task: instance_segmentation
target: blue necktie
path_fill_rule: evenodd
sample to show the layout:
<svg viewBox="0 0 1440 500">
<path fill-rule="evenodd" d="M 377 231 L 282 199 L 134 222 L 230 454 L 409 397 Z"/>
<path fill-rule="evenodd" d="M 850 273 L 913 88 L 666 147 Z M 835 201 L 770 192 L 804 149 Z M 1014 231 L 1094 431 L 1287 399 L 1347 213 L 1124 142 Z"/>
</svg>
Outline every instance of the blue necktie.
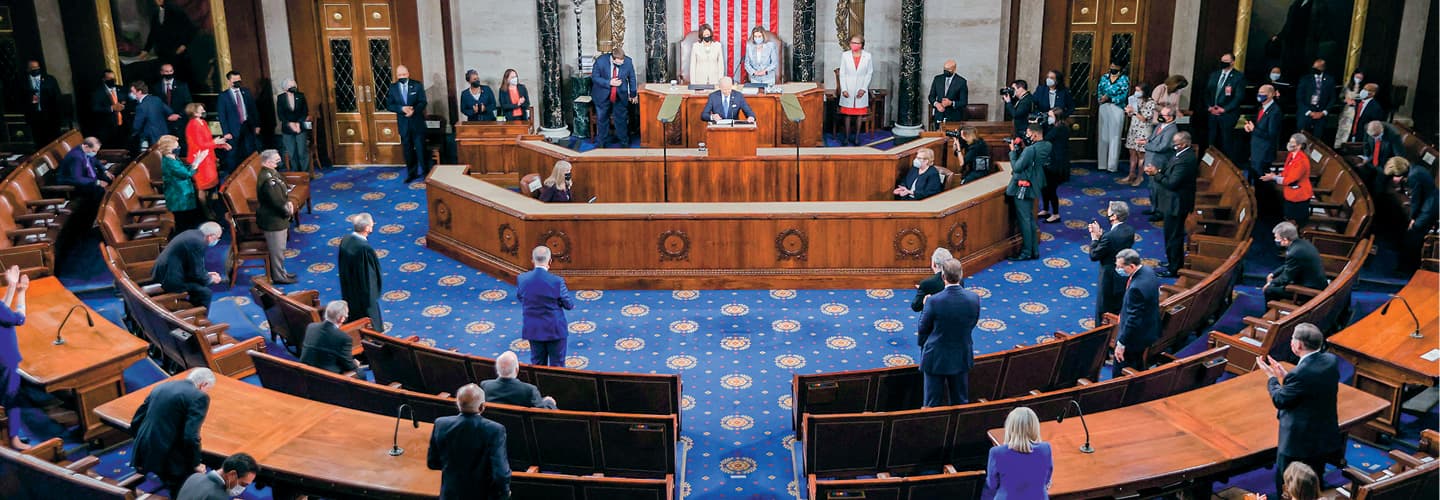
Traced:
<svg viewBox="0 0 1440 500">
<path fill-rule="evenodd" d="M 400 88 L 402 97 L 402 104 L 408 105 L 408 84 L 402 83 Z"/>
<path fill-rule="evenodd" d="M 729 109 L 730 111 L 729 100 L 729 96 L 723 96 L 723 101 L 722 105 L 723 109 L 723 117 L 729 120 L 730 116 Z"/>
</svg>

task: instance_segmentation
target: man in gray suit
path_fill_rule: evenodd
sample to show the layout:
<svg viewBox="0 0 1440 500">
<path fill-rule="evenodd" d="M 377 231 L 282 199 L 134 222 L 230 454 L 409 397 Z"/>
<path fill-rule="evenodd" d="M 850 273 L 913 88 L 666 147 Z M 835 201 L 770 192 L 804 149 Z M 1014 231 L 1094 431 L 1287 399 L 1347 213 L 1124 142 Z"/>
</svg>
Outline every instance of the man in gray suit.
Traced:
<svg viewBox="0 0 1440 500">
<path fill-rule="evenodd" d="M 1145 151 L 1144 166 L 1153 166 L 1158 170 L 1163 170 L 1173 156 L 1174 151 L 1172 140 L 1178 128 L 1174 123 L 1177 110 L 1169 106 L 1165 106 L 1160 109 L 1158 117 L 1159 123 L 1148 138 L 1141 139 Z M 1151 210 L 1146 211 L 1150 214 L 1149 220 L 1153 222 L 1162 220 L 1162 215 L 1153 210 L 1158 204 L 1158 191 L 1154 175 L 1150 175 L 1148 185 Z"/>
<path fill-rule="evenodd" d="M 176 496 L 176 500 L 227 500 L 240 496 L 255 481 L 259 468 L 254 458 L 245 453 L 237 453 L 225 459 L 220 469 L 194 473 L 184 482 Z"/>
<path fill-rule="evenodd" d="M 518 359 L 515 353 L 506 351 L 496 359 L 497 379 L 482 381 L 480 385 L 485 394 L 486 402 L 538 408 L 553 409 L 557 408 L 554 398 L 547 396 L 542 397 L 537 387 L 531 384 L 518 380 Z"/>
</svg>

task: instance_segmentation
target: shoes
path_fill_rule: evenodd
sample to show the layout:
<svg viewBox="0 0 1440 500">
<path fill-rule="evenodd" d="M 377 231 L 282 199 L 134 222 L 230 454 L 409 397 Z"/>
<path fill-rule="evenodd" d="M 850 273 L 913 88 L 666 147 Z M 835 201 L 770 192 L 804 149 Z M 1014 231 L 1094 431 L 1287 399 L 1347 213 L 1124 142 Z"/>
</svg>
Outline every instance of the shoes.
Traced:
<svg viewBox="0 0 1440 500">
<path fill-rule="evenodd" d="M 419 178 L 416 176 L 408 176 L 404 179 L 403 184 L 408 184 L 412 183 Z"/>
<path fill-rule="evenodd" d="M 1170 278 L 1171 277 L 1175 277 L 1176 273 L 1165 268 L 1157 269 L 1156 275 L 1160 277 Z"/>
<path fill-rule="evenodd" d="M 1137 187 L 1141 185 L 1144 181 L 1144 179 L 1140 177 L 1136 177 L 1135 179 L 1131 181 L 1130 185 L 1133 187 Z"/>
<path fill-rule="evenodd" d="M 1161 215 L 1157 214 L 1153 214 L 1146 218 L 1150 222 L 1160 222 L 1164 219 Z"/>
<path fill-rule="evenodd" d="M 1037 216 L 1039 218 L 1047 218 L 1051 216 L 1051 214 L 1047 211 L 1043 210 L 1039 212 L 1038 211 Z"/>
<path fill-rule="evenodd" d="M 297 275 L 294 273 L 288 273 L 288 272 L 284 274 L 285 279 L 293 280 L 297 279 Z"/>
<path fill-rule="evenodd" d="M 1026 261 L 1037 260 L 1039 256 L 1030 256 L 1019 255 L 1015 256 L 1009 257 L 1006 259 L 1013 262 Z"/>
<path fill-rule="evenodd" d="M 1120 184 L 1129 184 L 1136 178 L 1132 175 L 1128 175 L 1120 179 L 1116 182 Z"/>
<path fill-rule="evenodd" d="M 1053 214 L 1046 218 L 1042 222 L 1049 223 L 1056 223 L 1061 221 L 1061 218 L 1059 214 Z"/>
<path fill-rule="evenodd" d="M 273 284 L 286 285 L 290 284 L 294 284 L 298 281 L 292 276 L 290 277 L 276 278 L 272 278 L 271 280 Z"/>
</svg>

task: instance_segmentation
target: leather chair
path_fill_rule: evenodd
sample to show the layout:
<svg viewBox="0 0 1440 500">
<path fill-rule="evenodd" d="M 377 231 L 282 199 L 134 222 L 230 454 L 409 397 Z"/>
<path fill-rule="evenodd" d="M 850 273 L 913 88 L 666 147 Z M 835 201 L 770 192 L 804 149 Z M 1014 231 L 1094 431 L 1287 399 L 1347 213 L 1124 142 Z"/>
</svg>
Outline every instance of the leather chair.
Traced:
<svg viewBox="0 0 1440 500">
<path fill-rule="evenodd" d="M 269 323 L 271 341 L 282 340 L 284 346 L 292 355 L 300 357 L 306 329 L 310 324 L 322 321 L 321 306 L 318 290 L 303 290 L 285 293 L 275 287 L 266 276 L 252 277 L 251 296 L 262 308 Z"/>
<path fill-rule="evenodd" d="M 256 180 L 253 168 L 258 161 L 258 154 L 252 154 L 225 182 L 220 189 L 227 212 L 224 216 L 226 222 L 229 226 L 231 236 L 227 264 L 229 282 L 233 287 L 242 268 L 264 268 L 267 277 L 270 273 L 268 255 L 268 249 L 263 232 L 258 226 L 255 213 L 255 197 Z M 260 264 L 252 264 L 257 260 Z"/>
<path fill-rule="evenodd" d="M 674 79 L 678 80 L 682 84 L 687 84 L 691 81 L 689 63 L 692 46 L 699 41 L 699 31 L 692 31 L 687 33 L 679 40 L 673 44 L 673 55 L 675 63 Z M 726 54 L 726 65 L 730 68 L 736 68 L 736 62 L 729 59 L 728 52 L 722 42 L 722 53 Z"/>
</svg>

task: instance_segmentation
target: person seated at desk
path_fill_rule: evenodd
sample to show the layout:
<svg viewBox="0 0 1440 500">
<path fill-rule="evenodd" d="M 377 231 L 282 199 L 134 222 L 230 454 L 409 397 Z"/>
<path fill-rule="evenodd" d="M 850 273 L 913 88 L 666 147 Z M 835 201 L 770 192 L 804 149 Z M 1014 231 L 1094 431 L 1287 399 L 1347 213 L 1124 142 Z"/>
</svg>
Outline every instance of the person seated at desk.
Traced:
<svg viewBox="0 0 1440 500">
<path fill-rule="evenodd" d="M 965 126 L 960 129 L 960 138 L 952 138 L 952 146 L 962 163 L 959 171 L 964 173 L 960 183 L 964 184 L 988 175 L 991 169 L 991 161 L 990 150 L 987 143 L 979 137 L 976 129 L 972 126 Z"/>
<path fill-rule="evenodd" d="M 496 120 L 495 113 L 496 106 L 494 93 L 490 87 L 482 84 L 476 70 L 471 69 L 466 72 L 466 78 L 469 88 L 461 91 L 460 102 L 460 110 L 467 122 L 492 122 Z"/>
<path fill-rule="evenodd" d="M 930 149 L 920 149 L 912 161 L 912 166 L 899 186 L 892 191 L 897 198 L 903 200 L 920 200 L 937 194 L 943 190 L 943 182 L 937 169 L 933 168 L 934 158 L 934 152 Z"/>
<path fill-rule="evenodd" d="M 540 190 L 539 199 L 543 202 L 569 202 L 573 200 L 571 188 L 573 184 L 572 175 L 572 165 L 567 161 L 562 160 L 556 162 L 549 177 L 545 179 Z"/>
<path fill-rule="evenodd" d="M 755 116 L 753 111 L 748 105 L 743 95 L 733 91 L 733 80 L 729 77 L 722 77 L 719 81 L 719 90 L 710 94 L 705 107 L 701 114 L 701 121 L 717 122 L 724 119 L 735 120 L 739 119 L 739 112 L 744 112 L 747 122 L 755 123 Z"/>
<path fill-rule="evenodd" d="M 340 328 L 348 318 L 349 311 L 348 304 L 343 300 L 334 300 L 326 304 L 323 315 L 323 321 L 307 326 L 304 337 L 300 361 L 304 364 L 323 370 L 341 374 L 360 369 L 353 356 L 353 339 Z"/>
<path fill-rule="evenodd" d="M 499 403 L 525 407 L 551 409 L 557 409 L 557 404 L 554 398 L 547 396 L 542 396 L 537 387 L 532 384 L 517 380 L 519 364 L 517 355 L 511 351 L 506 351 L 496 359 L 496 366 L 497 378 L 479 383 L 486 396 L 486 403 Z"/>
</svg>

